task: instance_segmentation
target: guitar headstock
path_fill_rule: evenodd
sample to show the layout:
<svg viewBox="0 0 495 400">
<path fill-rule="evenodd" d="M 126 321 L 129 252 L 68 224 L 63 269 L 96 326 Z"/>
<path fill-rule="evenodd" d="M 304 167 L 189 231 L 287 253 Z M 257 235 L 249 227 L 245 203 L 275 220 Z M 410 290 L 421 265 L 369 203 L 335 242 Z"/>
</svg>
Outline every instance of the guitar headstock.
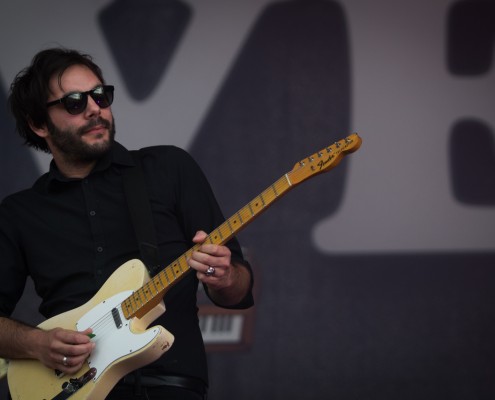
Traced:
<svg viewBox="0 0 495 400">
<path fill-rule="evenodd" d="M 287 174 L 292 184 L 296 184 L 300 183 L 314 175 L 327 172 L 337 166 L 344 156 L 356 151 L 361 147 L 362 139 L 355 133 L 343 139 L 342 139 L 302 160 L 295 164 L 291 172 Z"/>
</svg>

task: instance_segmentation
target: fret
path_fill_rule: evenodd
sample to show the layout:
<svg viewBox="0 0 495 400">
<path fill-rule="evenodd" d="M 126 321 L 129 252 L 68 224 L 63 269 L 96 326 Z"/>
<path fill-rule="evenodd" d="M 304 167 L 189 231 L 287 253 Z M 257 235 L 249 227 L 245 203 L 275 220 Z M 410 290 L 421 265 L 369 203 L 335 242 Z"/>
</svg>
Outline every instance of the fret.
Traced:
<svg viewBox="0 0 495 400">
<path fill-rule="evenodd" d="M 135 310 L 139 309 L 137 302 L 135 300 L 133 295 L 132 295 L 127 299 L 129 299 L 132 309 Z"/>
<path fill-rule="evenodd" d="M 272 184 L 271 187 L 274 193 L 275 197 L 278 197 L 278 192 L 277 192 L 275 184 Z"/>
<path fill-rule="evenodd" d="M 228 225 L 228 221 L 226 221 L 220 226 L 219 230 L 222 231 L 222 242 L 217 244 L 225 243 L 232 235 L 230 234 L 232 233 Z"/>
<path fill-rule="evenodd" d="M 209 235 L 211 244 L 215 244 L 215 242 L 220 241 L 224 238 L 223 237 L 220 228 L 222 226 L 220 226 Z"/>
<path fill-rule="evenodd" d="M 162 277 L 166 277 L 165 278 L 167 282 L 166 285 L 163 286 L 168 286 L 170 285 L 170 281 L 165 271 L 162 271 L 158 274 Z"/>
<path fill-rule="evenodd" d="M 251 216 L 254 217 L 255 215 L 251 205 L 251 203 L 248 203 L 247 207 L 248 206 L 251 213 Z"/>
<path fill-rule="evenodd" d="M 232 234 L 233 232 L 234 234 L 234 231 L 230 223 L 230 220 L 228 220 L 226 221 L 229 228 Z"/>
<path fill-rule="evenodd" d="M 173 283 L 175 280 L 175 276 L 173 275 L 173 271 L 168 267 L 166 267 L 165 271 L 164 271 L 167 277 L 167 280 L 171 283 Z"/>
<path fill-rule="evenodd" d="M 150 291 L 152 293 L 152 297 L 155 297 L 159 292 L 159 291 L 155 283 L 155 279 L 154 278 L 149 281 Z M 154 292 L 153 294 L 153 290 L 154 288 Z"/>
<path fill-rule="evenodd" d="M 163 284 L 159 276 L 159 274 L 157 274 L 153 279 L 154 285 L 157 292 L 157 295 L 161 290 L 165 289 L 164 288 Z"/>
<path fill-rule="evenodd" d="M 265 207 L 265 202 L 263 194 L 264 192 L 260 194 L 259 196 L 260 200 L 261 198 L 262 206 Z"/>
<path fill-rule="evenodd" d="M 134 310 L 129 300 L 130 299 L 126 299 L 123 303 L 125 308 L 125 311 L 123 308 L 124 313 L 126 318 L 130 318 L 129 317 L 134 311 Z"/>
<path fill-rule="evenodd" d="M 152 297 L 152 296 L 149 289 L 149 285 L 147 282 L 141 289 L 141 293 L 142 293 L 145 300 L 144 299 L 144 303 L 147 303 Z"/>
<path fill-rule="evenodd" d="M 261 207 L 260 203 L 258 199 L 260 199 L 260 196 L 259 196 L 251 203 L 249 204 L 252 206 L 254 206 L 254 209 L 256 212 L 257 213 L 252 216 L 256 215 L 258 213 L 257 210 L 258 209 Z"/>
<path fill-rule="evenodd" d="M 236 214 L 234 219 L 234 216 L 232 217 L 227 221 L 231 230 L 232 233 L 234 233 L 240 229 L 242 225 L 237 217 L 237 215 Z"/>
<path fill-rule="evenodd" d="M 287 178 L 287 175 L 285 175 L 279 179 L 276 184 L 278 187 L 282 187 L 284 188 L 280 190 L 286 191 L 289 190 L 292 184 L 291 183 Z"/>
<path fill-rule="evenodd" d="M 185 260 L 182 259 L 184 258 L 180 258 L 176 260 L 180 268 L 183 273 L 187 272 L 189 270 L 189 266 L 188 266 L 186 261 L 185 265 L 186 263 L 186 267 L 183 266 Z"/>
<path fill-rule="evenodd" d="M 247 223 L 253 218 L 252 214 L 248 206 L 244 206 L 239 212 L 240 216 L 241 215 L 244 222 Z"/>
<path fill-rule="evenodd" d="M 234 233 L 238 230 L 240 229 L 239 218 L 238 220 L 237 216 L 236 214 L 234 219 L 234 217 L 229 217 L 231 218 L 227 221 L 229 225 L 230 229 L 231 232 Z"/>
<path fill-rule="evenodd" d="M 133 298 L 137 307 L 137 309 L 141 308 L 143 304 L 140 295 L 140 290 L 142 289 L 140 289 L 135 292 L 134 293 Z"/>
<path fill-rule="evenodd" d="M 242 217 L 240 213 L 240 211 L 238 211 L 237 214 L 241 225 L 243 225 L 243 221 Z"/>
<path fill-rule="evenodd" d="M 158 292 L 154 284 L 154 283 L 153 279 L 149 279 L 151 280 L 147 283 L 148 292 L 150 293 L 151 297 L 151 299 L 155 297 Z"/>
<path fill-rule="evenodd" d="M 141 302 L 141 307 L 146 304 L 148 300 L 147 300 L 144 289 L 145 289 L 146 285 L 145 285 L 137 291 L 139 298 Z"/>
<path fill-rule="evenodd" d="M 181 256 L 181 257 L 187 265 L 187 260 L 191 258 L 193 252 L 197 250 L 199 247 L 200 246 L 196 244 L 195 246 L 194 246 Z M 188 268 L 190 268 L 189 265 Z"/>
<path fill-rule="evenodd" d="M 178 259 L 180 264 L 183 265 L 185 265 L 185 272 L 187 272 L 191 269 L 187 262 L 187 260 L 188 256 L 185 254 Z M 192 254 L 192 252 L 190 252 L 186 254 Z"/>
<path fill-rule="evenodd" d="M 135 310 L 139 309 L 139 305 L 137 303 L 135 298 L 134 297 L 134 293 L 136 292 L 133 292 L 133 293 L 130 298 L 129 298 L 132 305 L 132 308 Z"/>
<path fill-rule="evenodd" d="M 178 262 L 175 262 L 172 268 L 176 277 L 180 277 L 182 275 L 182 271 L 180 267 Z"/>
<path fill-rule="evenodd" d="M 270 186 L 270 189 L 266 189 L 268 190 L 264 193 L 265 204 L 265 207 L 269 206 L 277 197 L 278 196 L 273 193 L 273 190 Z"/>
</svg>

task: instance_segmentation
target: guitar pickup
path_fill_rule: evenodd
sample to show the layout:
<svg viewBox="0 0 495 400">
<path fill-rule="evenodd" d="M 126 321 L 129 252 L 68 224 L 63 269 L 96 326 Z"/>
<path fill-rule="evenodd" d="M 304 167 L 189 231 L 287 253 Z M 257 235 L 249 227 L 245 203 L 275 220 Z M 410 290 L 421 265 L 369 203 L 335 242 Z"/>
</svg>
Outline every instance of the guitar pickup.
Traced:
<svg viewBox="0 0 495 400">
<path fill-rule="evenodd" d="M 114 322 L 117 328 L 119 329 L 121 328 L 123 324 L 119 312 L 117 308 L 113 308 L 111 311 Z"/>
</svg>

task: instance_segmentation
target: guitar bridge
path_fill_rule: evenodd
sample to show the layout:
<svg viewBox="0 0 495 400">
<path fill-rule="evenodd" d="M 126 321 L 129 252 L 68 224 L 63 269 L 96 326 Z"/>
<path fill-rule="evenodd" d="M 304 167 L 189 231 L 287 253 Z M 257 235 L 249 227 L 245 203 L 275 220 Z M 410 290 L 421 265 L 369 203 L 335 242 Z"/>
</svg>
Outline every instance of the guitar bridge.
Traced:
<svg viewBox="0 0 495 400">
<path fill-rule="evenodd" d="M 85 374 L 78 378 L 74 378 L 70 379 L 62 384 L 62 391 L 50 400 L 64 400 L 70 397 L 95 377 L 97 372 L 96 368 L 90 368 Z"/>
</svg>

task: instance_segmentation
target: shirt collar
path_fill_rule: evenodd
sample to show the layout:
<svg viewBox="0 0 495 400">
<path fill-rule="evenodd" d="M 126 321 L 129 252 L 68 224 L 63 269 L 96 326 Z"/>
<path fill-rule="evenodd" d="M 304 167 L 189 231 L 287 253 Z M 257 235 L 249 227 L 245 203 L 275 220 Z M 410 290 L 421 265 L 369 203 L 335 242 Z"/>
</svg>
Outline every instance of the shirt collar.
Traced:
<svg viewBox="0 0 495 400">
<path fill-rule="evenodd" d="M 114 142 L 109 152 L 104 155 L 97 163 L 89 175 L 109 169 L 114 164 L 124 166 L 134 166 L 135 163 L 129 151 L 118 142 Z M 80 178 L 68 178 L 61 174 L 53 159 L 50 163 L 50 167 L 47 176 L 47 182 L 46 180 L 47 187 L 54 182 L 63 182 L 80 181 Z"/>
</svg>

